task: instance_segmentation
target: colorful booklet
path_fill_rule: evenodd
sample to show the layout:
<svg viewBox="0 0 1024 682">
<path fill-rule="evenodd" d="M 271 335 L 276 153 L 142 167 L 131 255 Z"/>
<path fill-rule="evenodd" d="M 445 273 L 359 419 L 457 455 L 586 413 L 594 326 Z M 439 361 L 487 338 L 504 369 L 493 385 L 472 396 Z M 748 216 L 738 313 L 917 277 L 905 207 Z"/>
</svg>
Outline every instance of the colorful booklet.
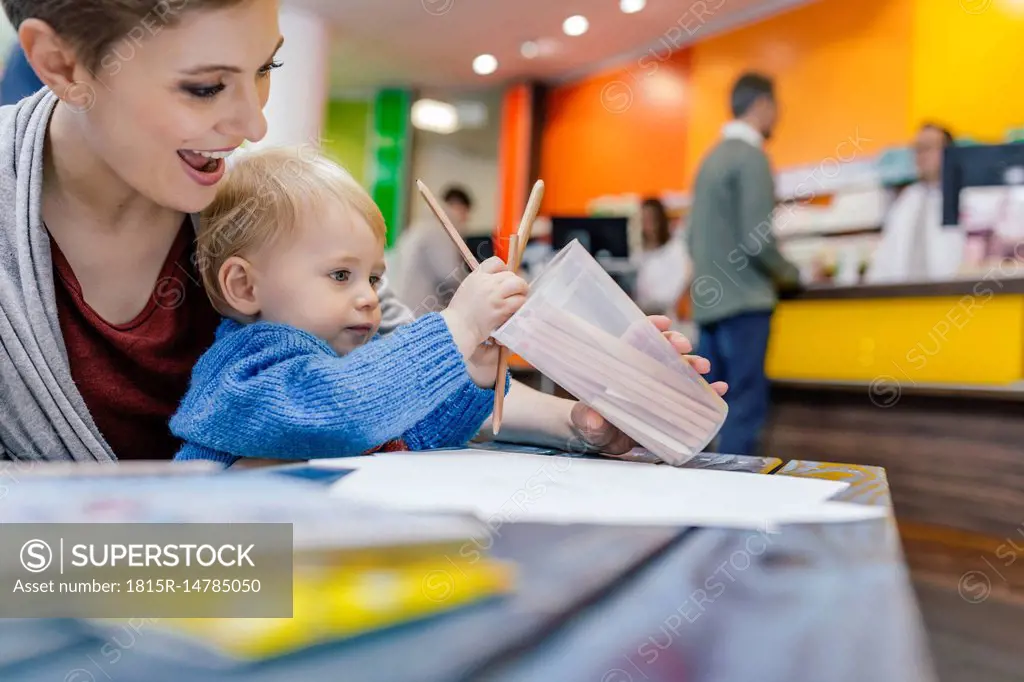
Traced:
<svg viewBox="0 0 1024 682">
<path fill-rule="evenodd" d="M 439 614 L 512 591 L 514 584 L 514 566 L 488 558 L 482 548 L 491 546 L 486 525 L 470 516 L 403 513 L 333 498 L 326 485 L 294 477 L 252 472 L 194 476 L 25 476 L 8 487 L 7 498 L 0 500 L 0 523 L 292 523 L 294 531 L 293 618 L 148 619 L 147 629 L 167 635 L 143 638 L 165 654 L 220 662 L 274 657 L 315 644 L 353 637 Z M 123 626 L 121 620 L 93 621 L 102 628 Z"/>
<path fill-rule="evenodd" d="M 183 640 L 178 644 L 195 646 L 237 660 L 259 660 L 278 656 L 321 643 L 346 639 L 434 616 L 510 592 L 514 584 L 514 569 L 510 564 L 483 557 L 473 562 L 454 563 L 444 554 L 402 562 L 383 562 L 377 565 L 341 565 L 316 569 L 296 567 L 293 618 L 235 619 L 160 619 L 153 627 Z"/>
</svg>

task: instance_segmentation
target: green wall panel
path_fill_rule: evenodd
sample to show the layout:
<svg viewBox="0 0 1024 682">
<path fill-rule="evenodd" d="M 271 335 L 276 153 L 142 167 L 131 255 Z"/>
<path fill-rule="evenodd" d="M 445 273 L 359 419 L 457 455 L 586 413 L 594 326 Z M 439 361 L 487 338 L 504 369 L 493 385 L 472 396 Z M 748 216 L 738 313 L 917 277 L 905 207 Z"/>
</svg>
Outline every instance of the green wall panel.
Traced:
<svg viewBox="0 0 1024 682">
<path fill-rule="evenodd" d="M 377 95 L 373 109 L 373 131 L 370 175 L 373 179 L 372 196 L 380 208 L 387 224 L 387 246 L 393 246 L 405 217 L 406 179 L 410 150 L 409 125 L 411 102 L 411 94 L 404 90 L 382 90 Z"/>
<path fill-rule="evenodd" d="M 373 103 L 367 100 L 330 100 L 326 107 L 322 144 L 325 154 L 348 170 L 356 180 L 369 189 L 368 178 L 367 159 Z"/>
</svg>

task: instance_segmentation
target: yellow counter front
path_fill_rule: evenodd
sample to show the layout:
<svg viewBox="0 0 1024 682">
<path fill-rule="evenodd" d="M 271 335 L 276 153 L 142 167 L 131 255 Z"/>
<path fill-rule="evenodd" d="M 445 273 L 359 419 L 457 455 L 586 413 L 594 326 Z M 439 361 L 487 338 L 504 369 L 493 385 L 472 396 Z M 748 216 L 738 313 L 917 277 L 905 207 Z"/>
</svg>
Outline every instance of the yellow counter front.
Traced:
<svg viewBox="0 0 1024 682">
<path fill-rule="evenodd" d="M 808 459 L 885 467 L 905 548 L 922 548 L 927 556 L 997 557 L 1006 539 L 1022 531 L 1024 516 L 1024 280 L 987 280 L 930 284 L 813 289 L 781 302 L 774 316 L 766 371 L 772 380 L 772 409 L 760 454 L 785 459 Z M 942 562 L 926 569 L 954 586 L 964 569 Z M 1007 595 L 1024 599 L 1024 571 L 1016 579 L 1007 574 Z"/>
<path fill-rule="evenodd" d="M 1024 380 L 1024 280 L 988 280 L 925 284 L 811 289 L 780 303 L 774 316 L 766 370 L 770 378 L 776 381 L 851 382 L 858 383 L 895 382 L 910 388 L 947 385 L 990 387 L 1009 387 Z"/>
</svg>

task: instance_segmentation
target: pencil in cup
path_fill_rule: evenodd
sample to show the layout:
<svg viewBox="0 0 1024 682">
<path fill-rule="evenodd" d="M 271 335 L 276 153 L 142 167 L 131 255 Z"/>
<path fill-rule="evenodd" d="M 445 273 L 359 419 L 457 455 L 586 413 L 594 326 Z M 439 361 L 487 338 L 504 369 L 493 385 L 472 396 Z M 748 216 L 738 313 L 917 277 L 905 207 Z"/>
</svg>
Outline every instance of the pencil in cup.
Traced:
<svg viewBox="0 0 1024 682">
<path fill-rule="evenodd" d="M 706 447 L 723 425 L 728 411 L 726 403 L 647 319 L 641 310 L 579 243 L 574 241 L 560 252 L 531 287 L 526 303 L 507 323 L 494 332 L 494 337 L 580 400 L 594 408 L 610 422 L 666 462 L 680 466 Z"/>
</svg>

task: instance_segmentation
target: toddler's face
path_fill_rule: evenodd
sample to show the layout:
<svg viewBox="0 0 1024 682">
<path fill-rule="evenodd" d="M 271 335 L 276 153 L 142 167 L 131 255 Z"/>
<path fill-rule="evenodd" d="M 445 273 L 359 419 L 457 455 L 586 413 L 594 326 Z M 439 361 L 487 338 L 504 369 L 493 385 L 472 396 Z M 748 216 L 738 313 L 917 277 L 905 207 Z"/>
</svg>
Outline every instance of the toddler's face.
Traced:
<svg viewBox="0 0 1024 682">
<path fill-rule="evenodd" d="M 292 325 L 325 340 L 340 356 L 371 340 L 379 328 L 381 315 L 377 289 L 385 268 L 383 241 L 377 238 L 364 218 L 338 201 L 303 218 L 293 234 L 262 250 L 253 261 L 257 274 L 255 286 L 263 320 Z"/>
</svg>

